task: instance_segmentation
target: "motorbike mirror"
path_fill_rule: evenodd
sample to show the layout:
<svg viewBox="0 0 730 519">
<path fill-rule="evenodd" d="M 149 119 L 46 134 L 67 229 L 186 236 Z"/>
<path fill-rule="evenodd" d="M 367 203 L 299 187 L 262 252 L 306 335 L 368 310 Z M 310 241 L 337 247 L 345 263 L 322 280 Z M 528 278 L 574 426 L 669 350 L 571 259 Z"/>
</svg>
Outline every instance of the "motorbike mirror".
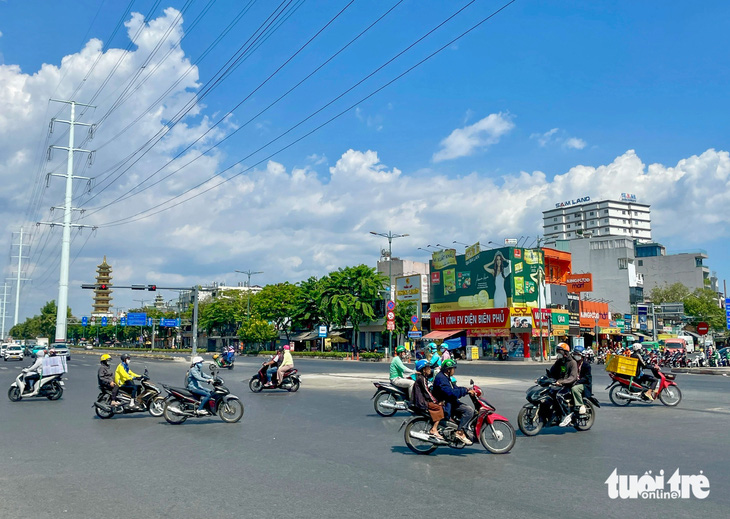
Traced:
<svg viewBox="0 0 730 519">
<path fill-rule="evenodd" d="M 474 384 L 474 380 L 472 379 L 470 379 L 469 385 L 473 386 Z"/>
</svg>

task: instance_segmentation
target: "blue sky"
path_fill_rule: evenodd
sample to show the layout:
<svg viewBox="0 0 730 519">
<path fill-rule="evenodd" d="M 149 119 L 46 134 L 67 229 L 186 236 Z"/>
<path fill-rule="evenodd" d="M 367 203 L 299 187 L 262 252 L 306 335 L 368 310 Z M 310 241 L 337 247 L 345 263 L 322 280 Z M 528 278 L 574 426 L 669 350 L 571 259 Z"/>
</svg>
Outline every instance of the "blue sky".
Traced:
<svg viewBox="0 0 730 519">
<path fill-rule="evenodd" d="M 214 153 L 152 190 L 86 218 L 83 222 L 101 226 L 79 254 L 72 268 L 72 282 L 85 282 L 105 253 L 117 267 L 117 281 L 143 275 L 162 285 L 161 276 L 183 283 L 236 280 L 233 269 L 267 270 L 260 282 L 294 281 L 354 262 L 374 263 L 380 243 L 365 235 L 370 228 L 411 233 L 412 239 L 402 242 L 402 256 L 426 259 L 419 247 L 452 239 L 469 242 L 538 233 L 540 212 L 565 197 L 588 195 L 597 199 L 631 191 L 654 207 L 654 238 L 675 250 L 703 247 L 710 253 L 709 265 L 723 278 L 728 275 L 726 222 L 727 158 L 728 69 L 724 65 L 730 41 L 725 25 L 730 9 L 726 3 L 632 2 L 516 2 L 479 28 L 345 115 L 263 164 L 211 192 L 170 211 L 119 227 L 103 227 L 109 221 L 146 209 L 238 161 L 344 91 L 468 2 L 405 1 L 338 57 L 280 103 L 234 135 Z M 129 2 L 56 1 L 44 5 L 10 0 L 0 5 L 0 104 L 12 116 L 0 117 L 0 173 L 9 189 L 1 198 L 6 226 L 0 245 L 10 250 L 10 232 L 47 216 L 47 206 L 59 204 L 57 187 L 45 191 L 39 208 L 23 220 L 34 184 L 43 173 L 38 159 L 48 121 L 59 108 L 48 109 L 48 96 L 73 92 L 98 54 L 79 55 L 92 37 L 101 40 L 105 53 L 96 73 L 80 91 L 77 100 L 84 103 L 101 83 L 136 30 L 123 27 L 108 41 Z M 102 126 L 90 147 L 113 140 L 98 152 L 90 175 L 102 173 L 159 129 L 185 96 L 194 96 L 277 5 L 258 1 L 181 86 L 159 102 L 160 117 L 115 138 L 115 134 L 160 94 L 200 55 L 245 3 L 217 0 L 193 31 L 187 30 L 208 2 L 191 2 L 175 32 L 186 37 L 167 61 L 168 71 L 155 74 Z M 175 130 L 120 181 L 93 200 L 78 197 L 90 209 L 111 201 L 171 158 L 252 91 L 347 3 L 306 0 L 289 17 L 241 66 L 200 102 Z M 317 66 L 398 1 L 355 1 L 337 20 L 212 133 L 208 146 L 231 132 Z M 366 96 L 504 4 L 478 0 L 413 49 L 276 144 L 242 162 L 248 167 Z M 41 273 L 46 285 L 29 287 L 25 313 L 31 314 L 53 294 L 52 239 L 39 228 L 33 238 L 35 252 L 47 241 L 52 244 L 33 258 L 34 280 Z M 135 46 L 96 101 L 99 107 L 84 120 L 102 117 L 128 78 L 138 70 L 155 44 Z M 148 17 L 147 37 L 157 42 L 187 1 L 163 1 Z M 156 2 L 135 0 L 130 11 L 146 15 Z M 72 310 L 88 305 L 88 293 L 71 294 Z M 74 254 L 88 236 L 82 235 L 75 244 Z M 144 259 L 129 251 L 145 249 Z"/>
</svg>

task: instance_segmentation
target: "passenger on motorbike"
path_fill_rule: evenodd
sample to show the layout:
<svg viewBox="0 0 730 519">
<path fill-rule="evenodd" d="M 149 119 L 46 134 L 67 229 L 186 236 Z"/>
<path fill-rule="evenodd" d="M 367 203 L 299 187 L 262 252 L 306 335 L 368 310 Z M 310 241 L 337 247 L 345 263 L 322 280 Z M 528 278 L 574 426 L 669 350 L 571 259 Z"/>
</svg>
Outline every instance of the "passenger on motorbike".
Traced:
<svg viewBox="0 0 730 519">
<path fill-rule="evenodd" d="M 235 354 L 235 350 L 233 346 L 229 345 L 226 350 L 226 361 L 229 365 L 230 364 L 234 361 L 233 360 Z"/>
<path fill-rule="evenodd" d="M 277 372 L 279 367 L 283 361 L 283 353 L 284 351 L 283 346 L 279 346 L 276 355 L 269 361 L 264 364 L 270 366 L 267 370 L 267 382 L 265 387 L 272 387 L 272 376 Z"/>
<path fill-rule="evenodd" d="M 633 352 L 630 357 L 637 359 L 637 366 L 635 376 L 638 383 L 643 385 L 645 382 L 651 388 L 644 392 L 644 395 L 650 400 L 655 400 L 655 390 L 658 383 L 658 379 L 644 372 L 644 368 L 648 367 L 641 354 L 642 346 L 639 342 L 633 345 Z"/>
<path fill-rule="evenodd" d="M 42 370 L 42 361 L 45 355 L 45 351 L 42 349 L 37 351 L 36 356 L 36 360 L 30 367 L 23 369 L 24 377 L 24 381 L 27 386 L 29 391 L 32 391 L 35 381 L 40 379 Z"/>
<path fill-rule="evenodd" d="M 563 418 L 559 424 L 560 427 L 566 427 L 572 422 L 573 414 L 566 402 L 566 398 L 571 388 L 578 379 L 578 371 L 576 362 L 570 355 L 567 343 L 559 343 L 556 349 L 557 360 L 549 370 L 548 374 L 552 378 L 556 379 L 555 385 L 560 386 L 560 390 L 556 394 L 556 399 L 563 414 Z"/>
<path fill-rule="evenodd" d="M 203 387 L 201 383 L 212 383 L 214 378 L 204 373 L 203 368 L 203 357 L 197 356 L 192 359 L 190 370 L 188 371 L 187 384 L 187 389 L 192 393 L 203 397 L 200 402 L 195 414 L 203 416 L 209 414 L 205 407 L 212 397 L 212 392 L 208 389 Z"/>
<path fill-rule="evenodd" d="M 130 370 L 129 366 L 130 354 L 125 353 L 121 355 L 122 362 L 117 367 L 115 371 L 114 380 L 115 384 L 121 389 L 129 391 L 133 400 L 132 405 L 136 405 L 137 387 L 133 382 L 135 378 L 139 378 L 140 376 Z"/>
<path fill-rule="evenodd" d="M 571 387 L 571 392 L 573 396 L 575 406 L 579 415 L 586 414 L 586 409 L 584 403 L 584 397 L 592 397 L 592 377 L 591 366 L 584 358 L 581 346 L 576 346 L 572 353 L 572 358 L 577 362 L 578 378 L 575 384 Z"/>
<path fill-rule="evenodd" d="M 293 360 L 291 353 L 291 346 L 287 344 L 283 348 L 283 359 L 281 364 L 278 369 L 277 374 L 278 385 L 280 386 L 283 380 L 284 374 L 295 366 Z"/>
<path fill-rule="evenodd" d="M 473 395 L 473 390 L 458 386 L 452 381 L 452 377 L 456 368 L 456 362 L 451 359 L 447 359 L 442 364 L 441 370 L 434 380 L 432 394 L 440 402 L 444 402 L 443 407 L 445 418 L 460 416 L 460 420 L 455 437 L 463 443 L 470 446 L 473 442 L 465 435 L 465 428 L 473 416 L 474 412 L 473 408 L 459 401 L 459 399 L 468 394 Z"/>
<path fill-rule="evenodd" d="M 427 345 L 427 350 L 429 354 L 429 358 L 428 361 L 433 371 L 440 368 L 442 361 L 441 357 L 437 351 L 437 346 L 433 341 Z"/>
<path fill-rule="evenodd" d="M 432 373 L 432 368 L 427 360 L 421 359 L 416 362 L 416 368 L 417 374 L 413 392 L 413 401 L 415 406 L 425 412 L 429 413 L 433 425 L 428 433 L 437 439 L 444 440 L 438 431 L 438 424 L 444 417 L 443 407 L 439 403 L 432 393 L 428 386 L 429 380 Z"/>
<path fill-rule="evenodd" d="M 116 400 L 119 388 L 119 387 L 114 381 L 114 375 L 110 367 L 109 362 L 112 357 L 108 354 L 102 354 L 100 358 L 100 366 L 97 375 L 100 388 L 111 390 L 111 400 L 110 405 L 115 406 L 120 405 L 120 402 Z"/>
<path fill-rule="evenodd" d="M 391 362 L 390 367 L 390 381 L 392 385 L 406 390 L 410 399 L 411 397 L 412 388 L 415 382 L 412 378 L 406 376 L 416 373 L 414 371 L 404 365 L 402 360 L 406 353 L 406 348 L 402 345 L 397 347 L 395 351 L 396 355 Z"/>
</svg>

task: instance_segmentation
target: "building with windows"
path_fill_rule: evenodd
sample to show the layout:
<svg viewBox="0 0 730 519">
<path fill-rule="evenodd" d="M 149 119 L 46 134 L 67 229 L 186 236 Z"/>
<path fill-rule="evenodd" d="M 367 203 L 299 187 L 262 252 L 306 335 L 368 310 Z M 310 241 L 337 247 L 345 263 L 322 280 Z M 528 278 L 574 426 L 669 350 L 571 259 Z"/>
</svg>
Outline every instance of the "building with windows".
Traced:
<svg viewBox="0 0 730 519">
<path fill-rule="evenodd" d="M 93 302 L 91 315 L 101 317 L 112 317 L 111 311 L 112 291 L 111 287 L 112 275 L 112 267 L 107 263 L 106 256 L 104 256 L 102 263 L 97 266 L 96 275 L 96 284 L 97 288 L 94 289 Z M 106 288 L 101 288 L 103 286 Z"/>
<path fill-rule="evenodd" d="M 545 244 L 549 246 L 559 240 L 571 240 L 586 237 L 620 236 L 643 242 L 651 242 L 651 228 L 650 205 L 637 203 L 634 196 L 624 196 L 622 200 L 606 200 L 593 202 L 589 200 L 579 199 L 575 205 L 571 202 L 565 202 L 552 209 L 543 212 L 543 229 Z"/>
<path fill-rule="evenodd" d="M 701 288 L 710 288 L 717 292 L 717 279 L 711 277 L 709 267 L 705 265 L 708 255 L 704 250 L 674 254 L 666 254 L 666 248 L 662 245 L 657 243 L 637 244 L 635 245 L 636 253 L 636 264 L 637 272 L 643 275 L 645 292 L 648 298 L 653 288 L 680 283 L 692 291 Z"/>
</svg>

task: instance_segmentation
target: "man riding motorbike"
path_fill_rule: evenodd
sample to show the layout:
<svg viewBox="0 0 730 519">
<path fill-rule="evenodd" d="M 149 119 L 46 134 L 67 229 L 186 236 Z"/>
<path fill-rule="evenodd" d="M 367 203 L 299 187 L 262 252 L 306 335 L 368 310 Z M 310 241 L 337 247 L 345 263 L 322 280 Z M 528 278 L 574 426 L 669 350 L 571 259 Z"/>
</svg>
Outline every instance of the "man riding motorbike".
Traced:
<svg viewBox="0 0 730 519">
<path fill-rule="evenodd" d="M 441 370 L 434 380 L 432 394 L 439 401 L 444 403 L 443 407 L 445 418 L 461 416 L 455 437 L 463 443 L 470 446 L 473 442 L 465 435 L 465 427 L 474 415 L 474 409 L 458 400 L 467 394 L 474 395 L 474 390 L 457 386 L 452 381 L 452 377 L 456 368 L 456 362 L 450 358 L 442 362 Z"/>
<path fill-rule="evenodd" d="M 428 386 L 428 382 L 431 376 L 432 367 L 426 359 L 421 359 L 416 362 L 416 367 L 417 375 L 413 391 L 413 400 L 414 406 L 426 412 L 428 412 L 431 418 L 432 424 L 429 434 L 439 440 L 444 440 L 438 430 L 438 424 L 444 417 L 444 413 L 442 407 L 433 395 Z"/>
<path fill-rule="evenodd" d="M 569 346 L 565 343 L 559 343 L 556 349 L 557 360 L 549 370 L 548 374 L 550 378 L 556 379 L 555 385 L 562 387 L 556 394 L 556 399 L 564 416 L 558 426 L 565 427 L 571 423 L 573 414 L 569 408 L 565 399 L 571 388 L 578 379 L 578 374 L 577 363 L 569 354 Z"/>
<path fill-rule="evenodd" d="M 283 348 L 283 358 L 282 362 L 277 371 L 277 376 L 278 386 L 280 386 L 286 372 L 294 367 L 293 359 L 291 353 L 291 349 L 290 345 L 285 345 Z"/>
<path fill-rule="evenodd" d="M 402 359 L 406 353 L 405 347 L 401 345 L 396 348 L 396 355 L 391 362 L 390 367 L 390 381 L 392 385 L 402 388 L 407 390 L 410 399 L 411 397 L 412 388 L 415 382 L 410 376 L 415 373 L 414 371 L 404 365 Z"/>
<path fill-rule="evenodd" d="M 571 354 L 577 364 L 578 374 L 578 378 L 576 382 L 571 388 L 571 392 L 573 396 L 575 407 L 579 415 L 586 413 L 586 408 L 584 404 L 584 397 L 588 398 L 592 396 L 592 378 L 591 365 L 584 358 L 584 353 L 581 346 L 576 346 Z"/>
<path fill-rule="evenodd" d="M 437 346 L 434 342 L 430 342 L 427 346 L 428 350 L 430 357 L 429 355 L 428 361 L 433 370 L 435 370 L 441 367 L 442 361 L 441 357 L 437 351 Z"/>
<path fill-rule="evenodd" d="M 36 355 L 36 359 L 34 363 L 29 367 L 24 369 L 23 372 L 25 373 L 24 380 L 25 384 L 27 385 L 28 391 L 32 391 L 35 381 L 40 379 L 42 370 L 42 361 L 45 355 L 45 351 L 41 349 L 37 351 Z"/>
<path fill-rule="evenodd" d="M 279 367 L 283 361 L 283 353 L 284 351 L 283 346 L 279 346 L 276 355 L 269 361 L 263 364 L 270 366 L 267 370 L 267 382 L 265 387 L 272 387 L 272 376 L 277 372 Z"/>
<path fill-rule="evenodd" d="M 128 390 L 130 392 L 132 399 L 132 406 L 136 405 L 137 387 L 134 383 L 134 379 L 141 376 L 131 371 L 129 367 L 129 361 L 131 357 L 127 352 L 121 355 L 121 362 L 117 367 L 115 371 L 114 380 L 115 383 L 119 388 Z"/>
<path fill-rule="evenodd" d="M 110 404 L 113 406 L 117 406 L 121 403 L 116 400 L 119 388 L 119 387 L 114 381 L 114 375 L 111 370 L 109 362 L 112 357 L 108 354 L 102 354 L 100 358 L 100 366 L 97 375 L 100 388 L 111 390 L 111 400 Z"/>
<path fill-rule="evenodd" d="M 213 378 L 205 373 L 202 368 L 204 359 L 199 356 L 192 358 L 191 366 L 188 372 L 187 381 L 187 389 L 192 393 L 203 397 L 195 413 L 202 416 L 210 413 L 204 408 L 212 397 L 212 392 L 206 388 L 202 387 L 202 383 L 212 383 Z"/>
<path fill-rule="evenodd" d="M 633 345 L 631 357 L 637 359 L 637 367 L 635 375 L 637 379 L 636 382 L 640 384 L 646 384 L 651 388 L 644 392 L 644 394 L 649 400 L 654 400 L 656 396 L 656 390 L 659 383 L 659 379 L 645 372 L 644 369 L 647 368 L 653 371 L 654 367 L 647 365 L 641 354 L 642 346 L 640 342 Z"/>
</svg>

